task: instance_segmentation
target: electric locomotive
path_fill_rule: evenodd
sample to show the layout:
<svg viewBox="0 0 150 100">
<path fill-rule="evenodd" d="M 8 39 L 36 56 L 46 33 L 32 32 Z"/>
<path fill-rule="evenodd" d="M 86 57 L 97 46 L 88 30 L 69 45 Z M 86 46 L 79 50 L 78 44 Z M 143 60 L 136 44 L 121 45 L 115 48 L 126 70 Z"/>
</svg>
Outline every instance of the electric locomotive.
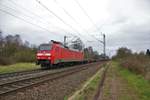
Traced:
<svg viewBox="0 0 150 100">
<path fill-rule="evenodd" d="M 41 68 L 43 69 L 52 68 L 50 67 L 55 67 L 55 65 L 69 63 L 78 63 L 83 62 L 84 58 L 84 55 L 82 51 L 72 50 L 65 46 L 60 42 L 55 41 L 51 40 L 51 42 L 47 44 L 42 44 L 40 45 L 36 55 L 37 62 L 35 62 L 39 65 L 41 65 Z"/>
</svg>

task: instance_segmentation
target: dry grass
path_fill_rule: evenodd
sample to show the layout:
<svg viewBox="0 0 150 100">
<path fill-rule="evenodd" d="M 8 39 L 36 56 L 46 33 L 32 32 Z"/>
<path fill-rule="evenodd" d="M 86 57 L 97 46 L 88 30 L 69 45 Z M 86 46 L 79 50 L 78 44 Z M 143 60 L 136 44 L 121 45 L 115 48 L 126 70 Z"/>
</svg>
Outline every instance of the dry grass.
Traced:
<svg viewBox="0 0 150 100">
<path fill-rule="evenodd" d="M 131 71 L 137 73 L 135 74 L 139 74 L 143 76 L 147 79 L 150 80 L 150 57 L 143 55 L 137 54 L 139 55 L 133 55 L 125 58 L 121 60 L 120 61 L 121 66 L 122 66 L 130 70 Z"/>
<path fill-rule="evenodd" d="M 0 74 L 9 73 L 16 72 L 29 70 L 38 69 L 41 67 L 39 66 L 38 66 L 33 63 L 16 63 L 18 64 L 7 65 L 3 66 L 5 65 L 0 65 Z"/>
</svg>

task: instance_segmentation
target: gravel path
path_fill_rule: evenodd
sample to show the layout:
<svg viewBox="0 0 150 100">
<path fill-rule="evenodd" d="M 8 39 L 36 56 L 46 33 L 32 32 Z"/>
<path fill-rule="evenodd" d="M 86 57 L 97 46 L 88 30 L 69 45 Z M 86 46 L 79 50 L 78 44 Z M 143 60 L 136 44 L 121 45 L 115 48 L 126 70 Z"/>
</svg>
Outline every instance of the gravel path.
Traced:
<svg viewBox="0 0 150 100">
<path fill-rule="evenodd" d="M 106 75 L 106 79 L 104 83 L 102 94 L 101 100 L 139 100 L 138 97 L 137 95 L 136 97 L 134 90 L 132 90 L 132 86 L 131 88 L 125 80 L 123 80 L 123 79 L 118 73 L 115 67 L 114 66 L 110 66 L 109 70 L 108 68 L 108 73 Z"/>
<path fill-rule="evenodd" d="M 20 92 L 6 96 L 7 97 L 0 98 L 0 100 L 62 100 L 66 97 L 72 93 L 78 89 L 76 88 L 80 88 L 80 84 L 84 83 L 86 80 L 94 74 L 96 73 L 96 72 L 100 67 L 100 63 L 93 63 L 95 64 L 91 64 L 89 65 L 93 67 L 90 67 L 86 70 L 84 70 L 75 74 L 65 77 L 62 79 L 61 79 L 46 83 L 37 87 L 36 87 L 22 91 L 23 92 Z"/>
</svg>

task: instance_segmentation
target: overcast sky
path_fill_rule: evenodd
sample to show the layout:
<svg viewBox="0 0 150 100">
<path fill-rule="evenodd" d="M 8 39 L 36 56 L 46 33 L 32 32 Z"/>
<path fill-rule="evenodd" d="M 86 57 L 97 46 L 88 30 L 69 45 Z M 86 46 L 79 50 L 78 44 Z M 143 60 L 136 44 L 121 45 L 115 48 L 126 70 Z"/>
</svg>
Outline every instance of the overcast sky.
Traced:
<svg viewBox="0 0 150 100">
<path fill-rule="evenodd" d="M 58 16 L 56 17 L 46 9 L 41 6 L 36 0 L 0 0 L 0 29 L 6 34 L 20 34 L 23 39 L 28 41 L 33 44 L 38 44 L 52 40 L 56 40 L 63 41 L 63 35 L 72 36 L 79 36 L 84 42 L 86 47 L 92 45 L 94 49 L 102 53 L 102 45 L 96 41 L 94 37 L 98 38 L 102 40 L 101 32 L 106 33 L 107 52 L 108 54 L 112 53 L 119 47 L 127 47 L 135 51 L 145 51 L 148 47 L 150 50 L 150 0 L 39 0 L 41 3 Z M 15 17 L 11 16 L 12 13 Z"/>
</svg>

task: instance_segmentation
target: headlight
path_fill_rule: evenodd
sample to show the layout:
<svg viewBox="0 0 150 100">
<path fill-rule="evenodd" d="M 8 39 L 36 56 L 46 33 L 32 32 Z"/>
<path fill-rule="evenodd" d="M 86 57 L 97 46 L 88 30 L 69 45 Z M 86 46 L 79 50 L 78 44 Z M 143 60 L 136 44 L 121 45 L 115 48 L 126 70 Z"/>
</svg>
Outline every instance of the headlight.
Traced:
<svg viewBox="0 0 150 100">
<path fill-rule="evenodd" d="M 50 53 L 46 53 L 45 56 L 51 56 L 51 54 Z"/>
<path fill-rule="evenodd" d="M 37 53 L 37 56 L 42 56 L 44 54 L 41 53 Z"/>
</svg>

